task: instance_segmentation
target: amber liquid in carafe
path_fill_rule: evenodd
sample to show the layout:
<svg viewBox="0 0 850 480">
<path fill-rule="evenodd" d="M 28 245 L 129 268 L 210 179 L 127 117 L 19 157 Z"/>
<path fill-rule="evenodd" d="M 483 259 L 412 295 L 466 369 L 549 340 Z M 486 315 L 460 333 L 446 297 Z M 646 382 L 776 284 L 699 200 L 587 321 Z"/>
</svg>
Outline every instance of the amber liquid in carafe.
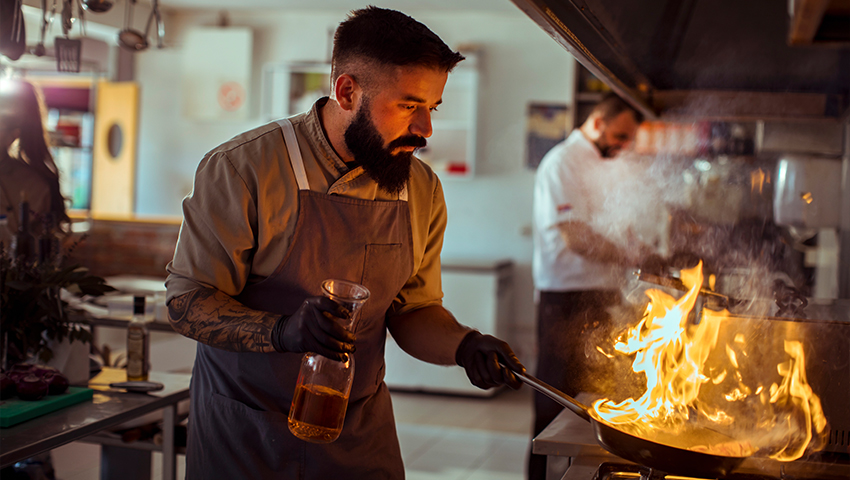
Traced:
<svg viewBox="0 0 850 480">
<path fill-rule="evenodd" d="M 299 386 L 295 389 L 291 413 L 288 420 L 289 429 L 294 435 L 303 440 L 315 443 L 329 443 L 339 438 L 342 428 L 348 401 L 348 397 L 337 391 L 321 385 L 308 384 Z"/>
</svg>

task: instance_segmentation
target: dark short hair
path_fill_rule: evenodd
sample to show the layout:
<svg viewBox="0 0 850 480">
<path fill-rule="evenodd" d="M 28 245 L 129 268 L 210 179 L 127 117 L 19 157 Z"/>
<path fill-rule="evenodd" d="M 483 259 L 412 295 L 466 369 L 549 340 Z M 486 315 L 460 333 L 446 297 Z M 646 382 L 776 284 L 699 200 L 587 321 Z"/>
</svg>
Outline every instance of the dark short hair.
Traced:
<svg viewBox="0 0 850 480">
<path fill-rule="evenodd" d="M 607 122 L 612 120 L 624 112 L 628 111 L 632 113 L 637 123 L 640 124 L 644 118 L 643 114 L 625 101 L 615 93 L 609 91 L 598 104 L 596 104 L 591 112 L 591 115 L 596 114 L 600 115 L 603 120 Z"/>
<path fill-rule="evenodd" d="M 465 57 L 461 54 L 452 50 L 434 33 L 424 25 L 409 16 L 397 11 L 369 6 L 362 9 L 352 11 L 346 20 L 339 25 L 334 34 L 332 61 L 332 81 L 347 71 L 354 61 L 373 61 L 379 65 L 394 66 L 425 66 L 449 72 Z"/>
</svg>

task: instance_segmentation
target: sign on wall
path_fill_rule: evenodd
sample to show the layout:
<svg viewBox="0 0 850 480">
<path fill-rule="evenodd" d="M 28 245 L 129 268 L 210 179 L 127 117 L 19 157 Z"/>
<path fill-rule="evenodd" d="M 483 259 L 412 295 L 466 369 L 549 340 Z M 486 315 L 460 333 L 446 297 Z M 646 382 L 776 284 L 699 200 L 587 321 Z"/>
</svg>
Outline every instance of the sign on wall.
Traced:
<svg viewBox="0 0 850 480">
<path fill-rule="evenodd" d="M 531 169 L 536 169 L 544 156 L 549 150 L 566 138 L 567 134 L 568 113 L 569 109 L 566 104 L 530 103 L 528 107 L 526 137 L 526 154 L 525 165 Z"/>
<path fill-rule="evenodd" d="M 183 115 L 190 119 L 211 121 L 220 120 L 245 120 L 248 116 L 252 50 L 252 32 L 249 28 L 231 27 L 196 27 L 187 32 L 185 43 L 183 65 Z"/>
</svg>

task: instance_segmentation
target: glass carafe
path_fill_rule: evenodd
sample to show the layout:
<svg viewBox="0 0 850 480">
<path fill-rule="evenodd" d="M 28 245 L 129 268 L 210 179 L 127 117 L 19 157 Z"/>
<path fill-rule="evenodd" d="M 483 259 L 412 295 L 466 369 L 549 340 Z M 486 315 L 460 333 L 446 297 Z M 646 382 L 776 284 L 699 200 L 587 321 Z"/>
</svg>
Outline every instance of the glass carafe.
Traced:
<svg viewBox="0 0 850 480">
<path fill-rule="evenodd" d="M 303 440 L 315 443 L 330 443 L 337 439 L 341 433 L 354 376 L 354 356 L 347 353 L 345 361 L 336 361 L 314 353 L 307 353 L 303 356 L 288 417 L 289 430 L 297 437 Z M 323 294 L 343 307 L 348 311 L 346 328 L 353 331 L 361 308 L 368 298 L 370 291 L 360 284 L 330 278 L 322 283 Z"/>
</svg>

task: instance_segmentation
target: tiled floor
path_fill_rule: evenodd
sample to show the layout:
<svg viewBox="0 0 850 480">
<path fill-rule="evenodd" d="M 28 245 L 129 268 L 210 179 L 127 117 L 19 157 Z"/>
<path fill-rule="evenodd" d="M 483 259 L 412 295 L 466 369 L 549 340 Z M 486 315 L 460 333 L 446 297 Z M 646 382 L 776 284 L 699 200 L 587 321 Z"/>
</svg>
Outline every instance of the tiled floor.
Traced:
<svg viewBox="0 0 850 480">
<path fill-rule="evenodd" d="M 525 459 L 529 442 L 532 411 L 530 389 L 524 388 L 518 391 L 505 390 L 490 398 L 476 398 L 393 392 L 394 409 L 400 442 L 408 480 L 520 480 L 524 479 Z M 99 476 L 99 446 L 76 442 L 56 449 L 52 455 L 58 480 L 97 480 Z M 155 453 L 152 480 L 161 478 L 159 454 Z M 183 478 L 183 457 L 178 457 L 178 478 Z"/>
</svg>

